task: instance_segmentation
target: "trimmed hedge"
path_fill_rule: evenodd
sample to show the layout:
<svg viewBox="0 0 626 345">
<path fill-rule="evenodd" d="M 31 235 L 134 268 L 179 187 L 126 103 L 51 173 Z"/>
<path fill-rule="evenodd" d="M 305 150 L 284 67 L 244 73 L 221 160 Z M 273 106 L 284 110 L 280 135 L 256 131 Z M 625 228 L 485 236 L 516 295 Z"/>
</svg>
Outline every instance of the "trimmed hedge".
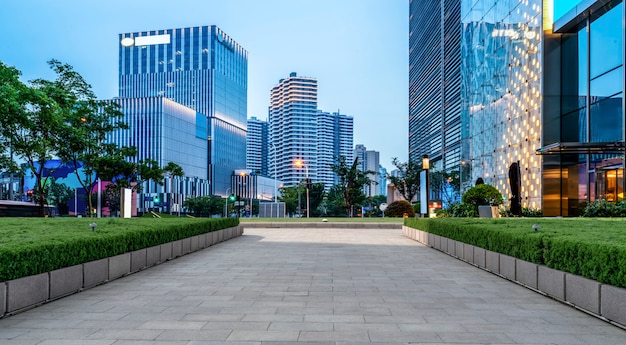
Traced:
<svg viewBox="0 0 626 345">
<path fill-rule="evenodd" d="M 626 287 L 626 220 L 617 220 L 549 219 L 499 219 L 491 220 L 446 218 L 442 219 L 405 219 L 404 225 L 482 248 L 517 258 L 619 287 Z M 533 223 L 540 226 L 538 231 L 532 230 Z"/>
<path fill-rule="evenodd" d="M 194 236 L 218 230 L 237 226 L 239 222 L 237 218 L 214 219 L 121 219 L 117 218 L 97 219 L 39 219 L 32 221 L 33 229 L 28 229 L 29 218 L 20 219 L 22 227 L 3 229 L 2 233 L 9 234 L 0 241 L 0 282 L 37 274 L 105 258 Z M 93 233 L 90 229 L 89 223 L 95 221 L 98 225 Z M 46 222 L 44 227 L 37 226 L 42 222 Z"/>
</svg>

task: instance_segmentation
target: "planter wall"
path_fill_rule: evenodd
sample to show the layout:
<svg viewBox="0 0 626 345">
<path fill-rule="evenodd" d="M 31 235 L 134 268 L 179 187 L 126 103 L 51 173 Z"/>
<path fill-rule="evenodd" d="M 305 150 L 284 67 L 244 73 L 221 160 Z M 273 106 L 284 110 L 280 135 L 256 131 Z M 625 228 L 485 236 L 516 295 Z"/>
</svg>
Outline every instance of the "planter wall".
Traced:
<svg viewBox="0 0 626 345">
<path fill-rule="evenodd" d="M 406 237 L 416 231 L 417 235 L 412 238 L 426 245 L 443 252 L 512 281 L 560 301 L 565 302 L 618 325 L 626 328 L 626 289 L 604 284 L 582 277 L 553 269 L 473 246 L 448 239 L 447 246 L 441 246 L 437 247 L 421 239 L 428 238 L 428 233 L 404 226 L 403 233 Z M 474 255 L 468 255 L 470 251 Z"/>
<path fill-rule="evenodd" d="M 136 272 L 185 254 L 208 247 L 208 239 L 221 237 L 224 241 L 244 234 L 241 226 L 220 230 L 186 239 L 168 243 L 115 256 L 53 271 L 0 283 L 0 318 L 17 313 L 42 304 L 107 282 Z"/>
</svg>

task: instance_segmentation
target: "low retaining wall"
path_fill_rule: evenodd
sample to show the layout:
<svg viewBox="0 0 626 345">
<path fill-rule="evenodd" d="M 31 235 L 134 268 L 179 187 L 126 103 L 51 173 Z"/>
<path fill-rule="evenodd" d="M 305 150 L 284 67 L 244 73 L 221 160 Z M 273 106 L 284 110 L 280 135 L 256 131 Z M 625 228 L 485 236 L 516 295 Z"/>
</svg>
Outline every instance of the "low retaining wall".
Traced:
<svg viewBox="0 0 626 345">
<path fill-rule="evenodd" d="M 0 283 L 0 318 L 17 313 L 42 304 L 116 279 L 178 257 L 242 235 L 244 227 L 239 226 L 216 231 L 123 254 L 49 272 L 8 281 Z"/>
<path fill-rule="evenodd" d="M 600 283 L 583 277 L 560 271 L 494 252 L 409 227 L 402 226 L 403 235 L 407 237 L 439 250 L 468 263 L 517 283 L 562 302 L 566 303 L 626 329 L 626 289 Z"/>
</svg>

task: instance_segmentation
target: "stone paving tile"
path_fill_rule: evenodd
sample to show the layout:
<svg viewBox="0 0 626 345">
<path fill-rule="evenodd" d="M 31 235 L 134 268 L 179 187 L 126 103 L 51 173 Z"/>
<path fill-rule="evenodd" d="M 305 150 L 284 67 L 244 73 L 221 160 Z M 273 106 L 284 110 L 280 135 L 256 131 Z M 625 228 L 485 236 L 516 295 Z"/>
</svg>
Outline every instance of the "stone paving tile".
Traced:
<svg viewBox="0 0 626 345">
<path fill-rule="evenodd" d="M 274 345 L 306 344 L 325 345 L 491 344 L 541 345 L 554 344 L 586 344 L 597 345 L 626 344 L 626 332 L 621 329 L 406 238 L 397 230 L 343 229 L 247 229 L 243 236 L 176 259 L 137 273 L 4 319 L 0 319 L 0 345 L 15 345 Z"/>
</svg>

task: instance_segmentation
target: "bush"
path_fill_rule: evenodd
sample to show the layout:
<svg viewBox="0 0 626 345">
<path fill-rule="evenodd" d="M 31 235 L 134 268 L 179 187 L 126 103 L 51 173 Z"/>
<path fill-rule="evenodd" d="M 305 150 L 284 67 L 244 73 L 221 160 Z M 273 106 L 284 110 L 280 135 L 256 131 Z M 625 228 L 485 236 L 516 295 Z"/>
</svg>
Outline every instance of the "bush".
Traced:
<svg viewBox="0 0 626 345">
<path fill-rule="evenodd" d="M 503 198 L 501 193 L 494 187 L 490 185 L 484 184 L 480 184 L 469 189 L 463 194 L 462 199 L 463 203 L 470 204 L 476 206 L 485 205 L 498 206 L 503 203 Z"/>
<path fill-rule="evenodd" d="M 521 216 L 523 217 L 532 218 L 542 217 L 542 212 L 540 209 L 522 208 L 522 212 Z M 500 212 L 500 216 L 505 217 L 517 217 L 511 212 L 510 208 L 501 208 L 499 214 Z"/>
<path fill-rule="evenodd" d="M 449 210 L 450 217 L 477 217 L 478 215 L 476 207 L 474 205 L 465 203 L 456 203 L 458 204 L 453 204 L 449 206 L 448 210 Z"/>
<path fill-rule="evenodd" d="M 409 202 L 405 200 L 399 200 L 393 202 L 389 205 L 385 211 L 385 216 L 392 217 L 402 217 L 406 213 L 410 217 L 415 217 L 415 212 L 413 208 Z"/>
<path fill-rule="evenodd" d="M 415 202 L 417 203 L 413 204 L 413 209 L 415 214 L 417 214 L 421 213 L 421 203 L 419 202 Z"/>
<path fill-rule="evenodd" d="M 588 204 L 587 204 L 583 211 L 582 216 L 585 217 L 626 217 L 626 201 L 622 200 L 622 201 L 616 203 L 604 200 L 597 200 Z"/>
</svg>

